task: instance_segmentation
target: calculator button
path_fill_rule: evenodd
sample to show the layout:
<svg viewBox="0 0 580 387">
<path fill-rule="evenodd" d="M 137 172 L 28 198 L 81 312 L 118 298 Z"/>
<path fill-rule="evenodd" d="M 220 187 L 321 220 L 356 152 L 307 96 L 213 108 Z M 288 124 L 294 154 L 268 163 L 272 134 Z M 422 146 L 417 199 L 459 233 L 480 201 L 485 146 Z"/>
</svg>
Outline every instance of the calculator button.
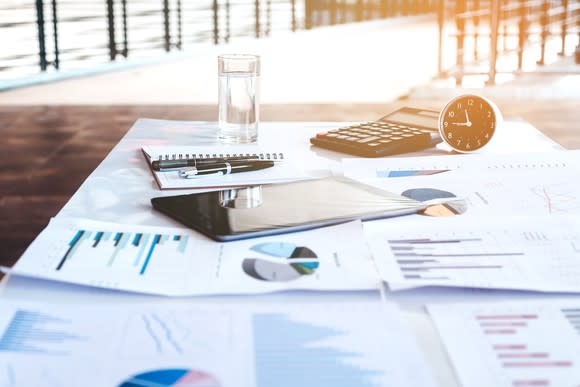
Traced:
<svg viewBox="0 0 580 387">
<path fill-rule="evenodd" d="M 366 145 L 373 147 L 380 145 L 379 143 L 370 143 Z"/>
<path fill-rule="evenodd" d="M 379 137 L 372 136 L 374 137 L 369 137 L 362 139 L 358 140 L 359 143 L 365 143 L 370 142 L 376 140 L 380 139 L 379 138 Z"/>
<path fill-rule="evenodd" d="M 404 138 L 402 137 L 395 136 L 391 137 L 391 140 L 400 140 Z"/>
<path fill-rule="evenodd" d="M 327 133 L 320 133 L 316 134 L 316 137 L 321 138 L 323 138 L 327 136 L 329 134 Z"/>
<path fill-rule="evenodd" d="M 390 135 L 400 135 L 404 133 L 401 131 L 394 131 L 390 133 L 392 134 Z"/>
<path fill-rule="evenodd" d="M 404 133 L 400 136 L 404 137 L 408 137 L 406 138 L 410 137 L 414 137 L 414 134 L 406 133 Z"/>
<path fill-rule="evenodd" d="M 335 133 L 329 133 L 325 136 L 328 137 L 336 137 L 339 135 Z M 317 137 L 319 137 L 318 134 Z"/>
<path fill-rule="evenodd" d="M 351 137 L 353 136 L 345 138 L 346 141 L 357 141 L 360 139 L 357 137 Z"/>
</svg>

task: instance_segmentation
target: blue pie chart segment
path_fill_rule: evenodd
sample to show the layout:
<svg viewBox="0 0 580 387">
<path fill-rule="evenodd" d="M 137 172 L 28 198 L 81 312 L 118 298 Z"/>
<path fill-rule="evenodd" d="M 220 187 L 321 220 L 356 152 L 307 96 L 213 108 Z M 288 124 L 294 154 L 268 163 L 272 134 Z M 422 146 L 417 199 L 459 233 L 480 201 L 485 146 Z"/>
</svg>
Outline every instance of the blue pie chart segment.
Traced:
<svg viewBox="0 0 580 387">
<path fill-rule="evenodd" d="M 283 242 L 277 243 L 264 243 L 252 246 L 250 249 L 257 252 L 271 256 L 275 257 L 286 258 L 291 258 L 292 254 L 296 248 L 295 244 Z"/>
<path fill-rule="evenodd" d="M 132 376 L 131 378 L 122 383 L 119 387 L 149 387 L 153 386 L 158 387 L 220 387 L 219 382 L 211 374 L 195 370 L 181 369 L 162 369 L 160 370 L 150 371 Z"/>
<path fill-rule="evenodd" d="M 319 266 L 319 262 L 317 256 L 310 248 L 302 246 L 296 246 L 295 244 L 286 242 L 269 242 L 255 245 L 249 248 L 252 251 L 266 256 L 270 258 L 246 258 L 242 263 L 242 267 L 245 273 L 253 278 L 258 280 L 279 282 L 295 280 L 305 275 L 310 275 L 314 273 Z"/>
</svg>

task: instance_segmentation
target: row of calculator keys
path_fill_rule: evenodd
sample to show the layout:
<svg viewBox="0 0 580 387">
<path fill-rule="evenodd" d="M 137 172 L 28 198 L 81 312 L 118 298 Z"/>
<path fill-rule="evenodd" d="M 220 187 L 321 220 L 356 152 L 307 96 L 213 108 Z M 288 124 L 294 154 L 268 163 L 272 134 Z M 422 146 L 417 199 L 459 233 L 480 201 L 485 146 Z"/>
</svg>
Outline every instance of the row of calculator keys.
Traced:
<svg viewBox="0 0 580 387">
<path fill-rule="evenodd" d="M 335 140 L 349 142 L 355 142 L 373 147 L 410 137 L 424 133 L 430 133 L 430 131 L 416 128 L 411 128 L 407 126 L 389 123 L 375 122 L 359 124 L 347 127 L 331 130 L 327 133 L 321 135 L 327 138 L 332 138 Z"/>
</svg>

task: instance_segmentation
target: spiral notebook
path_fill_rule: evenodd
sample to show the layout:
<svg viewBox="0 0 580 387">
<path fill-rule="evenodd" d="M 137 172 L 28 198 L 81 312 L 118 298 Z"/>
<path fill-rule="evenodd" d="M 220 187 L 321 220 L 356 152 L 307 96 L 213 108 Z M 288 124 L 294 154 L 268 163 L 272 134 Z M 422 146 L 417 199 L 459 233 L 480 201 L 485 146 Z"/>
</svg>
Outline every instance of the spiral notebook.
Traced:
<svg viewBox="0 0 580 387">
<path fill-rule="evenodd" d="M 265 150 L 256 145 L 241 145 L 236 147 L 213 146 L 143 146 L 142 151 L 153 175 L 160 189 L 186 189 L 232 187 L 239 186 L 279 183 L 312 178 L 306 172 L 296 167 L 283 151 L 271 149 Z M 151 163 L 156 160 L 193 159 L 216 158 L 231 158 L 234 157 L 255 157 L 277 161 L 273 167 L 257 171 L 238 173 L 223 176 L 194 179 L 187 179 L 180 177 L 178 171 L 169 171 L 161 172 L 153 170 Z"/>
</svg>

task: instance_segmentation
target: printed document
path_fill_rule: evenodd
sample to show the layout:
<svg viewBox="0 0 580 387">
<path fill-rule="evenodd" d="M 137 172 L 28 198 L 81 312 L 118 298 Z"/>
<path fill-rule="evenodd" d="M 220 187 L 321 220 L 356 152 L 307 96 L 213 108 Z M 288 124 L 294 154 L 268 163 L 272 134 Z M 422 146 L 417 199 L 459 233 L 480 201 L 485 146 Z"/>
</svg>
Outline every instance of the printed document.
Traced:
<svg viewBox="0 0 580 387">
<path fill-rule="evenodd" d="M 474 387 L 553 386 L 577 386 L 580 379 L 580 301 L 562 300 L 530 302 L 471 304 L 429 305 L 428 309 L 462 385 Z"/>
<path fill-rule="evenodd" d="M 351 178 L 364 180 L 373 179 L 393 179 L 402 177 L 439 175 L 453 170 L 476 171 L 481 174 L 485 171 L 498 173 L 509 171 L 521 172 L 527 170 L 548 170 L 552 171 L 571 168 L 580 169 L 580 150 L 572 150 L 568 151 L 535 152 L 500 154 L 469 154 L 414 157 L 392 157 L 375 159 L 347 158 L 343 159 L 342 163 L 344 175 Z"/>
<path fill-rule="evenodd" d="M 297 289 L 320 290 L 363 290 L 376 289 L 380 282 L 363 235 L 360 221 L 307 231 L 224 243 L 215 242 L 190 229 L 128 225 L 93 221 L 84 219 L 57 219 L 53 220 L 35 240 L 11 270 L 13 274 L 99 287 L 145 293 L 176 296 L 196 295 L 261 293 Z"/>
<path fill-rule="evenodd" d="M 425 286 L 445 286 L 528 290 L 548 292 L 580 292 L 580 220 L 576 217 L 517 217 L 480 217 L 477 222 L 462 217 L 439 218 L 437 222 L 421 223 L 409 221 L 393 222 L 378 221 L 365 223 L 364 227 L 373 255 L 382 277 L 392 290 Z"/>
<path fill-rule="evenodd" d="M 40 386 L 63 387 L 77 386 L 90 387 L 184 386 L 215 387 L 296 387 L 381 386 L 435 387 L 432 376 L 413 338 L 405 328 L 394 305 L 377 302 L 371 303 L 281 303 L 191 304 L 70 305 L 17 304 L 1 303 L 0 311 L 0 386 L 23 387 Z"/>
</svg>

